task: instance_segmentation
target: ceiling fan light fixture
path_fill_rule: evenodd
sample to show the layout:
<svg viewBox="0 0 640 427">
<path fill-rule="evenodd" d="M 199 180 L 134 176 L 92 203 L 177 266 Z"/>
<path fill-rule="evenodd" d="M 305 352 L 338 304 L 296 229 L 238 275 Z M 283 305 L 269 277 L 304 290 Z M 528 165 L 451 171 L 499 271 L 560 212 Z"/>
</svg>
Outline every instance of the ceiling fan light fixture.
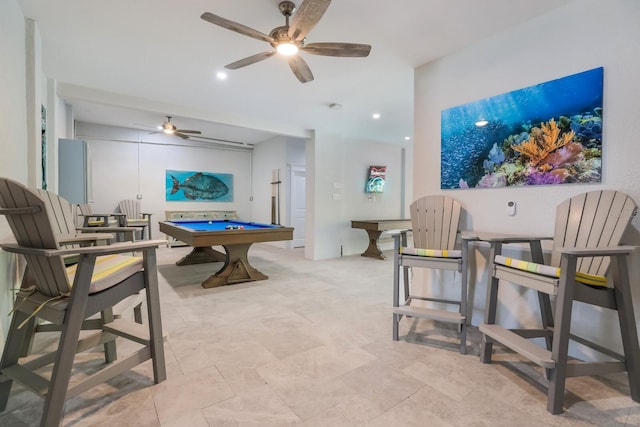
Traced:
<svg viewBox="0 0 640 427">
<path fill-rule="evenodd" d="M 299 48 L 294 43 L 288 42 L 282 42 L 284 43 L 279 43 L 276 49 L 278 53 L 279 53 L 285 56 L 289 56 L 294 55 L 298 52 Z"/>
</svg>

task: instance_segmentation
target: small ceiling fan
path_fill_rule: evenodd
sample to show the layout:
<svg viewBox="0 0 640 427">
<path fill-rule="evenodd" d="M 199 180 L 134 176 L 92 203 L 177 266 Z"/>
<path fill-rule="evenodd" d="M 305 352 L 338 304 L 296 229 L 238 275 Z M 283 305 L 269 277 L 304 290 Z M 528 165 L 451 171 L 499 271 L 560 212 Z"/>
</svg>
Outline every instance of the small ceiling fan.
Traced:
<svg viewBox="0 0 640 427">
<path fill-rule="evenodd" d="M 226 19 L 214 14 L 206 12 L 200 16 L 203 20 L 250 37 L 270 43 L 274 50 L 259 53 L 229 64 L 225 68 L 234 70 L 264 60 L 272 56 L 277 52 L 287 56 L 289 65 L 291 69 L 300 82 L 305 83 L 312 81 L 314 77 L 308 65 L 297 52 L 304 52 L 317 55 L 340 57 L 367 57 L 371 49 L 371 45 L 351 43 L 335 42 L 306 43 L 306 36 L 319 21 L 331 3 L 331 0 L 303 0 L 297 11 L 294 3 L 290 1 L 283 1 L 279 3 L 279 10 L 285 17 L 285 25 L 273 29 L 268 35 L 246 26 Z"/>
<path fill-rule="evenodd" d="M 166 115 L 167 119 L 161 126 L 157 126 L 159 130 L 166 134 L 175 135 L 183 139 L 187 139 L 191 136 L 185 134 L 201 135 L 201 132 L 196 130 L 188 130 L 178 129 L 171 121 L 172 116 L 167 116 Z"/>
</svg>

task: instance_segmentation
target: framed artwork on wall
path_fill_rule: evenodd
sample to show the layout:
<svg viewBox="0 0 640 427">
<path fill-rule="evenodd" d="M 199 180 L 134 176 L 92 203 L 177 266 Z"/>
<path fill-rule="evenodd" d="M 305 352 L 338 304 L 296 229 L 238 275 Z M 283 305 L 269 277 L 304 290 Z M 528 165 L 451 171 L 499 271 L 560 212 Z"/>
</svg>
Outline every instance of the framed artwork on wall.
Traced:
<svg viewBox="0 0 640 427">
<path fill-rule="evenodd" d="M 192 171 L 188 171 L 166 170 L 165 184 L 167 201 L 200 201 L 233 202 L 233 175 L 206 172 Z"/>
<path fill-rule="evenodd" d="M 386 166 L 370 166 L 369 169 L 368 176 L 365 189 L 366 193 L 383 193 L 386 177 Z"/>
<path fill-rule="evenodd" d="M 603 68 L 601 67 L 441 111 L 441 189 L 499 187 L 601 182 L 603 114 Z"/>
</svg>

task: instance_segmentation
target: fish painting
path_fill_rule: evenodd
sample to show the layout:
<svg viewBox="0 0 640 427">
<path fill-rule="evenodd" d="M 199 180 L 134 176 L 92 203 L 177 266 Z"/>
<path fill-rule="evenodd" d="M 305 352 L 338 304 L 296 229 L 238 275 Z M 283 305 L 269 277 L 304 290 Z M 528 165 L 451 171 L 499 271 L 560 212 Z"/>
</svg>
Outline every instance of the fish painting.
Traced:
<svg viewBox="0 0 640 427">
<path fill-rule="evenodd" d="M 192 200 L 202 199 L 205 200 L 214 200 L 226 195 L 229 191 L 228 186 L 217 177 L 198 172 L 185 179 L 182 183 L 173 176 L 171 176 L 172 182 L 171 194 L 175 194 L 180 190 L 182 190 L 185 197 Z"/>
</svg>

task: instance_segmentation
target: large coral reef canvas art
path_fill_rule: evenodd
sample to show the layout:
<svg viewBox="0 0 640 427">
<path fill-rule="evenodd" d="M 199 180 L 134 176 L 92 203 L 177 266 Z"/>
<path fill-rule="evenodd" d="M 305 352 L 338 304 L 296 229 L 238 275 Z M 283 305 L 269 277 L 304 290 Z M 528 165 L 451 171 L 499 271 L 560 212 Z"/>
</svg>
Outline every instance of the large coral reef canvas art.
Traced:
<svg viewBox="0 0 640 427">
<path fill-rule="evenodd" d="M 444 110 L 441 114 L 441 189 L 477 188 L 601 182 L 602 169 L 603 93 L 603 68 L 601 67 Z"/>
</svg>

